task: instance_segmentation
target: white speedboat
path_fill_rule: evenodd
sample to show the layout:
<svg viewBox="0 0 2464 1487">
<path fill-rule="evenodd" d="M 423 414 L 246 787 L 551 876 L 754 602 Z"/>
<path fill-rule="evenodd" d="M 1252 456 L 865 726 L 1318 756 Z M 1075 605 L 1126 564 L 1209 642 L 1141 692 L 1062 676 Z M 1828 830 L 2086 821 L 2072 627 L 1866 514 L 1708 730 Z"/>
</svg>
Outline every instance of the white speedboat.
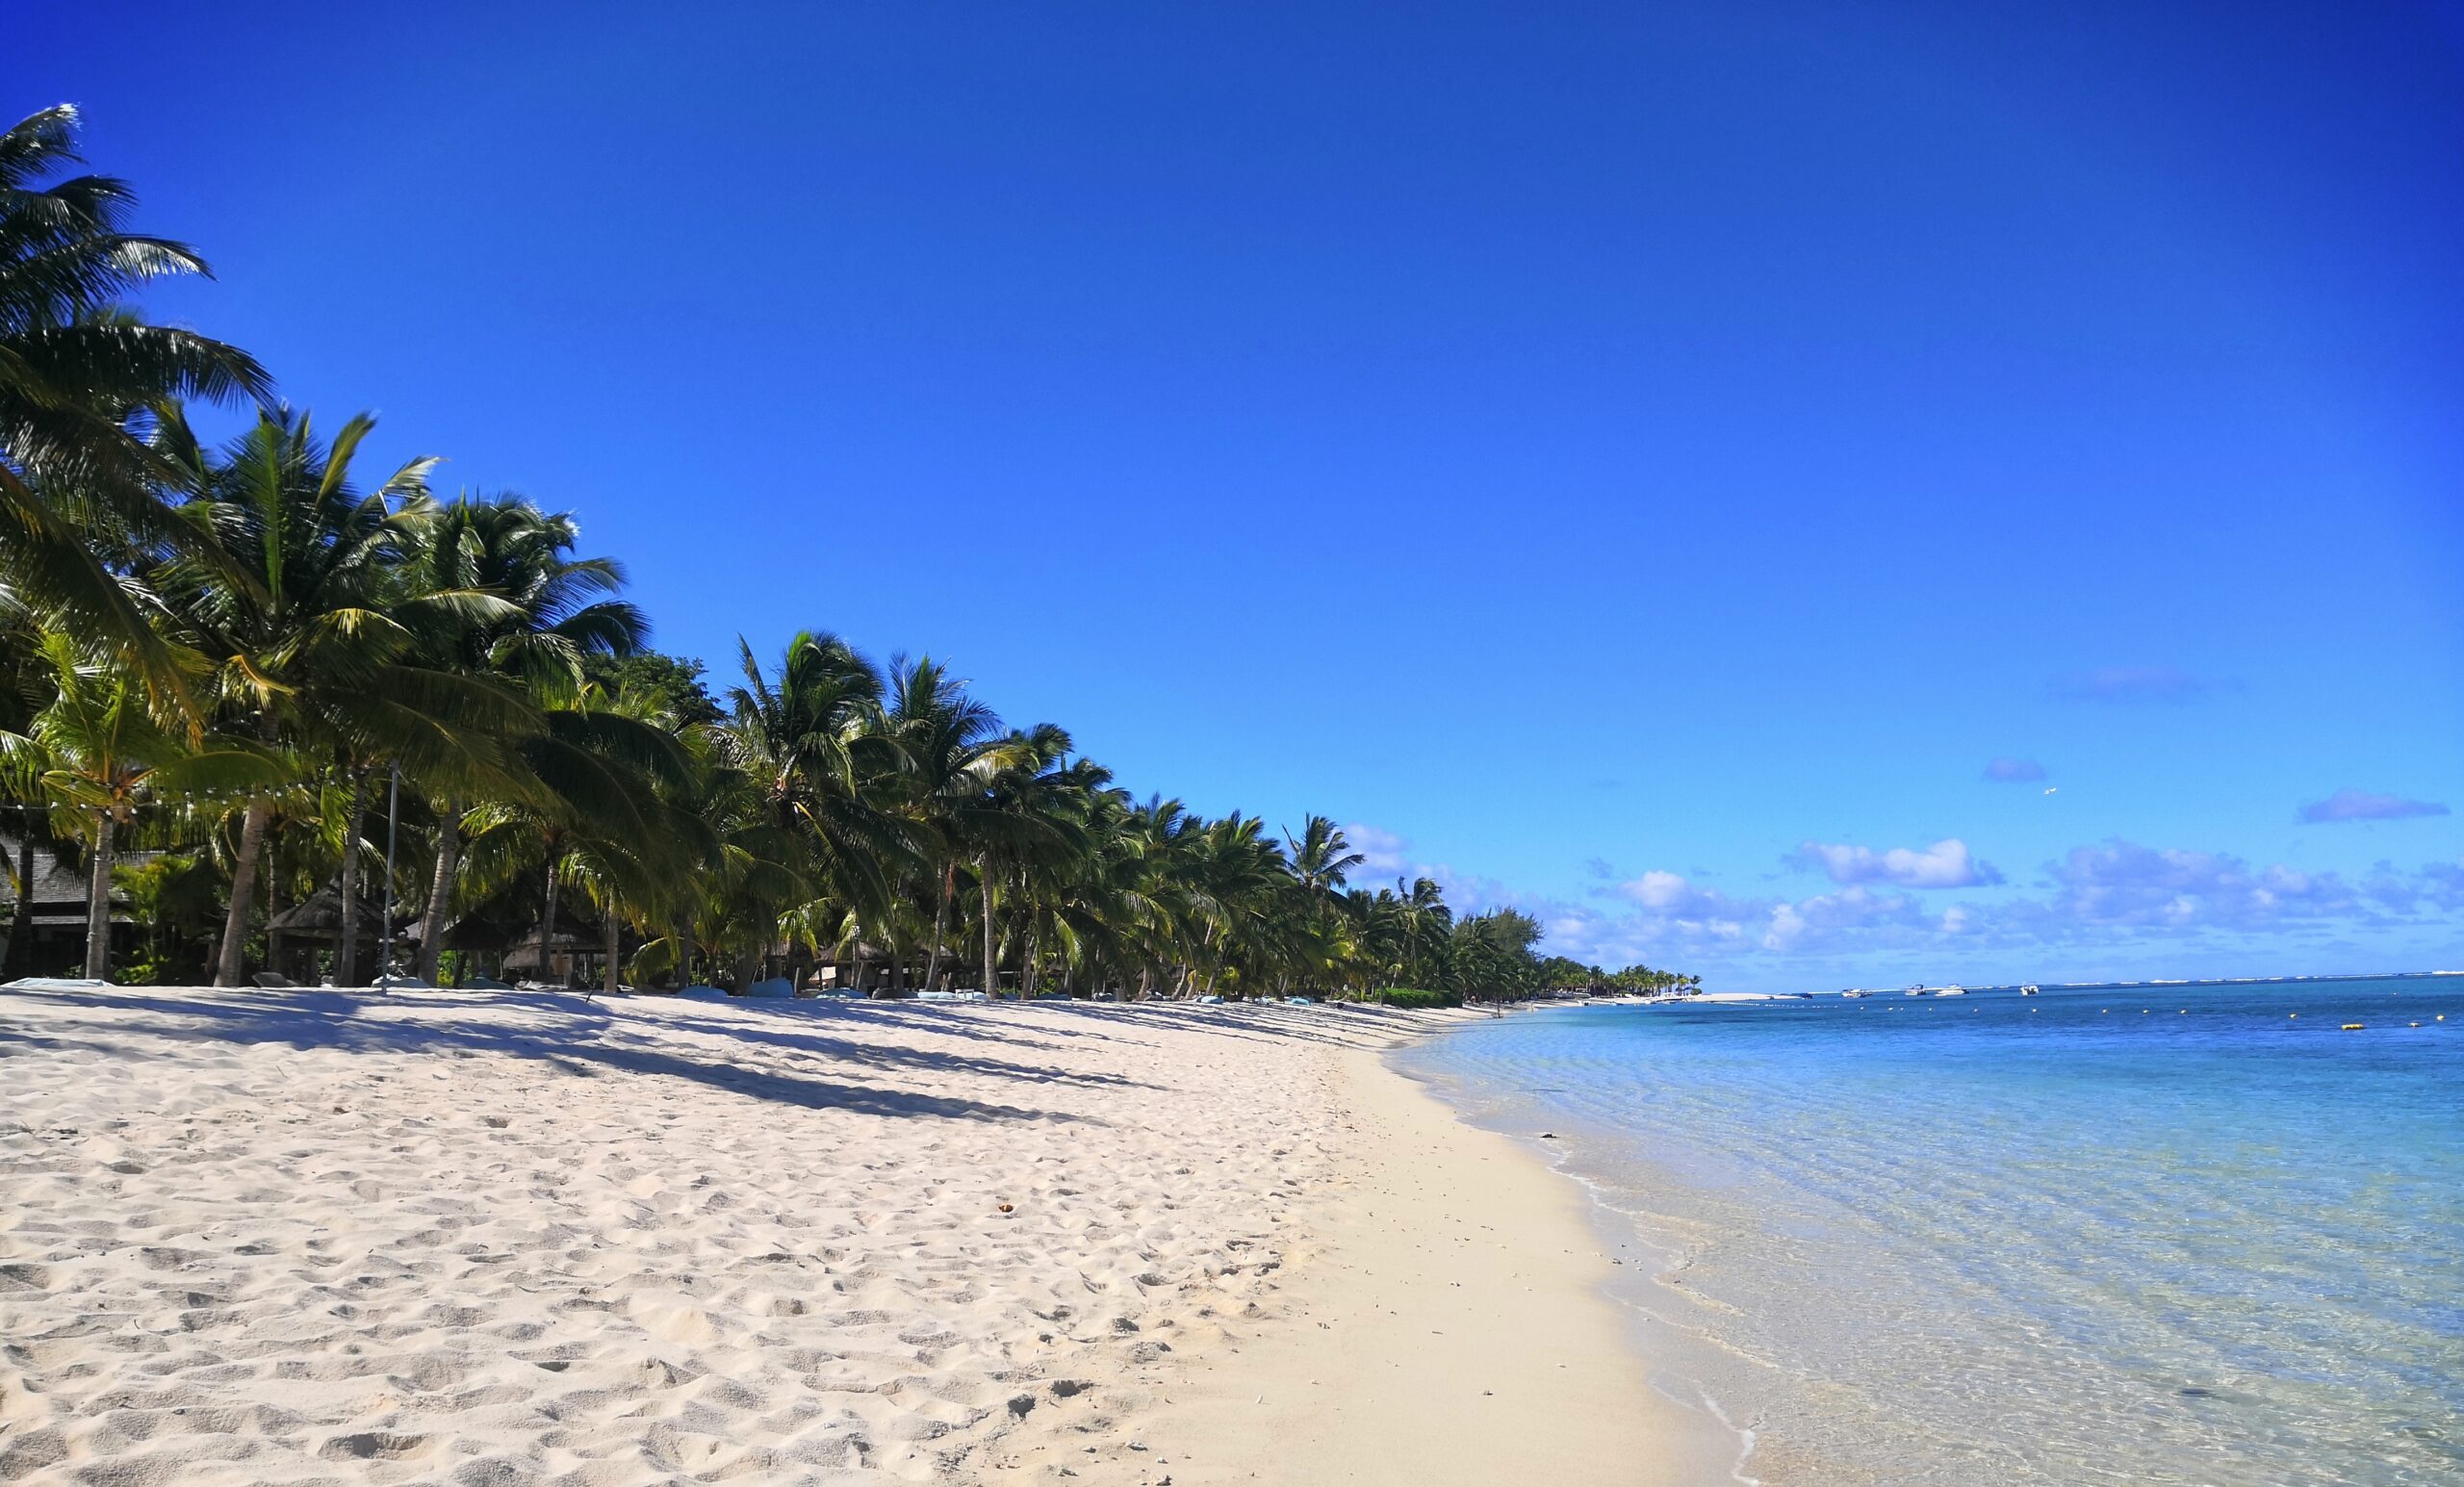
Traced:
<svg viewBox="0 0 2464 1487">
<path fill-rule="evenodd" d="M 1910 997 L 1920 997 L 1934 994 L 1930 989 L 1920 984 L 1907 988 L 1903 994 Z"/>
<path fill-rule="evenodd" d="M 1966 994 L 1966 987 L 1955 985 L 1951 985 L 1937 989 L 1933 994 L 1940 996 L 1955 996 Z"/>
<path fill-rule="evenodd" d="M 1844 989 L 1838 994 L 1844 999 L 1853 999 L 1866 997 L 1869 993 L 1862 989 L 1857 988 Z"/>
<path fill-rule="evenodd" d="M 2023 985 L 2019 989 L 2019 994 L 2026 996 L 2040 995 L 2040 987 L 2034 984 Z"/>
</svg>

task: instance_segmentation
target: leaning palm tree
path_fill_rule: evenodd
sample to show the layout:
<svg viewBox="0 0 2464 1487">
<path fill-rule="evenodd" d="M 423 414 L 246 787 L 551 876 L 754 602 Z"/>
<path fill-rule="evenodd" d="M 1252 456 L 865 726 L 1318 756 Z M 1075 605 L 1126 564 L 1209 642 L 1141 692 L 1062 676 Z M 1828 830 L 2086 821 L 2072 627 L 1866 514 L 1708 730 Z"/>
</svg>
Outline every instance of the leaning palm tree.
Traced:
<svg viewBox="0 0 2464 1487">
<path fill-rule="evenodd" d="M 115 839 L 141 806 L 200 793 L 262 785 L 279 774 L 274 761 L 243 744 L 209 736 L 203 747 L 192 746 L 185 731 L 164 727 L 151 712 L 142 687 L 114 664 L 88 659 L 68 636 L 54 632 L 39 643 L 40 653 L 53 671 L 54 695 L 21 733 L 0 734 L 0 757 L 22 793 L 79 818 L 85 830 L 90 872 L 84 975 L 96 981 L 107 977 L 110 937 L 109 893 L 116 856 Z"/>
<path fill-rule="evenodd" d="M 142 595 L 126 584 L 108 560 L 116 553 L 186 541 L 159 493 L 179 476 L 132 432 L 132 420 L 167 399 L 268 399 L 272 381 L 256 361 L 232 346 L 185 329 L 143 324 L 122 303 L 154 278 L 208 274 L 204 261 L 183 244 L 124 230 L 135 199 L 125 182 L 94 174 L 61 175 L 77 163 L 74 110 L 64 105 L 37 112 L 0 134 L 0 584 L 124 657 L 155 690 L 184 696 L 177 654 L 154 627 Z"/>
</svg>

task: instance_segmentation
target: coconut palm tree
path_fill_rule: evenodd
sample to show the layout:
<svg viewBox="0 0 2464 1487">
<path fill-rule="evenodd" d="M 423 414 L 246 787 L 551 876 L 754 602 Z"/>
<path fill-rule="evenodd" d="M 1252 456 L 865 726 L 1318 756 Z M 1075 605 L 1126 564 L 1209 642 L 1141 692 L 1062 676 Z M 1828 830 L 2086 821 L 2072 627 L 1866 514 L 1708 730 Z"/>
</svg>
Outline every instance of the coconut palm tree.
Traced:
<svg viewBox="0 0 2464 1487">
<path fill-rule="evenodd" d="M 124 298 L 157 278 L 209 274 L 204 261 L 183 244 L 125 231 L 135 197 L 125 183 L 103 175 L 64 173 L 76 165 L 76 111 L 64 105 L 39 111 L 0 133 L 0 584 L 123 657 L 155 691 L 185 700 L 181 659 L 156 628 L 143 593 L 123 581 L 109 560 L 125 552 L 185 544 L 188 536 L 160 496 L 178 476 L 137 436 L 131 423 L 155 404 L 179 399 L 269 399 L 272 380 L 246 353 L 190 330 L 144 324 L 121 305 Z"/>
<path fill-rule="evenodd" d="M 84 975 L 99 981 L 108 975 L 110 937 L 109 893 L 116 858 L 115 839 L 141 806 L 199 793 L 259 786 L 280 774 L 277 763 L 244 744 L 209 735 L 202 746 L 192 745 L 186 731 L 163 726 L 151 712 L 142 686 L 115 664 L 88 659 L 68 636 L 54 632 L 39 641 L 39 654 L 52 670 L 53 695 L 21 733 L 0 734 L 0 757 L 21 792 L 41 800 L 58 812 L 74 812 L 85 826 L 90 875 Z"/>
<path fill-rule="evenodd" d="M 543 707 L 573 706 L 586 690 L 585 664 L 592 657 L 624 658 L 640 651 L 649 624 L 637 606 L 617 597 L 626 579 L 622 566 L 610 558 L 576 558 L 579 528 L 568 513 L 549 514 L 520 497 L 460 498 L 430 509 L 412 504 L 400 515 L 413 542 L 408 557 L 416 589 L 428 594 L 485 594 L 502 604 L 485 611 L 425 608 L 413 614 L 425 664 L 453 675 L 489 679 Z M 438 821 L 429 887 L 420 925 L 419 978 L 435 981 L 463 850 L 462 823 L 475 794 L 522 795 L 524 787 L 474 757 L 459 767 L 414 777 Z M 646 709 L 629 705 L 613 709 L 647 721 Z"/>
<path fill-rule="evenodd" d="M 202 449 L 178 410 L 166 410 L 153 443 L 183 471 L 198 495 L 180 510 L 209 555 L 175 554 L 144 575 L 165 598 L 181 639 L 206 659 L 226 725 L 268 747 L 287 741 L 308 766 L 331 768 L 349 785 L 350 809 L 341 836 L 346 910 L 353 910 L 364 789 L 380 762 L 398 761 L 413 778 L 505 779 L 516 767 L 509 746 L 542 728 L 534 708 L 504 685 L 436 665 L 422 647 L 436 635 L 518 621 L 516 606 L 486 590 L 429 586 L 411 560 L 437 510 L 424 492 L 429 457 L 405 462 L 364 495 L 351 482 L 353 460 L 374 423 L 365 414 L 347 421 L 328 446 L 317 439 L 307 414 L 284 408 L 267 413 L 218 455 Z M 239 985 L 254 881 L 272 801 L 259 797 L 245 810 L 233 861 L 233 887 L 217 965 L 217 985 Z"/>
<path fill-rule="evenodd" d="M 926 989 L 939 988 L 958 871 L 970 856 L 970 844 L 1001 829 L 988 795 L 993 780 L 1021 761 L 1014 735 L 1005 734 L 993 710 L 968 695 L 963 684 L 927 655 L 911 661 L 895 657 L 889 674 L 885 732 L 897 749 L 901 767 L 900 809 L 911 827 L 932 876 L 936 909 L 925 977 Z"/>
<path fill-rule="evenodd" d="M 1352 850 L 1342 830 L 1324 815 L 1311 815 L 1305 819 L 1303 831 L 1296 836 L 1287 831 L 1287 843 L 1293 869 L 1303 887 L 1314 893 L 1328 893 L 1345 885 L 1347 874 L 1366 861 L 1365 856 Z"/>
<path fill-rule="evenodd" d="M 828 918 L 819 902 L 860 913 L 886 910 L 896 878 L 924 864 L 926 837 L 899 808 L 906 758 L 884 706 L 884 678 L 869 660 L 834 635 L 805 630 L 789 640 L 775 677 L 765 674 L 747 644 L 738 640 L 743 682 L 730 691 L 730 716 L 709 731 L 715 760 L 739 774 L 759 799 L 758 812 L 770 828 L 800 839 L 808 859 L 804 872 L 816 897 L 799 910 L 808 924 Z"/>
<path fill-rule="evenodd" d="M 612 699 L 588 686 L 573 707 L 547 710 L 542 731 L 517 744 L 533 786 L 513 798 L 490 801 L 472 808 L 461 825 L 469 833 L 468 864 L 481 887 L 500 886 L 530 869 L 539 872 L 544 895 L 539 924 L 542 970 L 555 932 L 561 890 L 581 885 L 602 910 L 604 931 L 612 942 L 627 903 L 651 908 L 662 882 L 703 868 L 714 854 L 715 840 L 696 816 L 671 808 L 662 791 L 683 791 L 695 766 L 681 740 L 628 699 Z M 607 985 L 616 985 L 611 942 Z"/>
<path fill-rule="evenodd" d="M 983 950 L 983 990 L 998 994 L 999 937 L 995 912 L 995 885 L 1025 890 L 1028 872 L 1038 866 L 1069 863 L 1086 850 L 1086 837 L 1079 821 L 1084 777 L 1070 774 L 1065 757 L 1073 744 L 1067 732 L 1054 725 L 1042 724 L 1010 737 L 1000 768 L 988 780 L 980 808 L 968 812 L 962 824 L 975 852 Z"/>
</svg>

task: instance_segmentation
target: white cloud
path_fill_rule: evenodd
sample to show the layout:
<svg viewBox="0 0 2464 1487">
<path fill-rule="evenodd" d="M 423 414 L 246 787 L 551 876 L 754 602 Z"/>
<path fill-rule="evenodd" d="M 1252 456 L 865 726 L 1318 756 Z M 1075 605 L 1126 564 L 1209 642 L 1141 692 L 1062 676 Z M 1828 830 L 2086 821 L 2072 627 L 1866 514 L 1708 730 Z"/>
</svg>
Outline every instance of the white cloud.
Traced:
<svg viewBox="0 0 2464 1487">
<path fill-rule="evenodd" d="M 2279 864 L 2256 865 L 2226 854 L 2149 847 L 2118 839 L 2073 849 L 2044 866 L 2048 891 L 2017 897 L 1989 895 L 1930 909 L 1922 892 L 1966 875 L 1982 885 L 2002 880 L 1954 842 L 1902 856 L 1843 848 L 1812 858 L 1841 885 L 1810 896 L 1737 897 L 1671 870 L 1652 870 L 1594 892 L 1592 903 L 1537 905 L 1550 952 L 1609 966 L 1641 962 L 1682 969 L 1770 967 L 1774 976 L 1812 974 L 1827 963 L 1850 979 L 1863 979 L 1877 963 L 1905 963 L 1920 974 L 1949 959 L 1970 962 L 2017 953 L 2036 960 L 2051 947 L 2076 955 L 2143 954 L 2155 945 L 2217 949 L 2315 941 L 2323 934 L 2435 930 L 2464 909 L 2464 862 L 2436 862 L 2409 872 L 2382 862 L 2358 880 Z"/>
<path fill-rule="evenodd" d="M 1408 841 L 1398 834 L 1365 823 L 1354 822 L 1344 826 L 1342 832 L 1354 852 L 1361 855 L 1365 860 L 1348 876 L 1355 880 L 1373 881 L 1393 878 L 1406 872 Z"/>
<path fill-rule="evenodd" d="M 1437 883 L 1448 904 L 1458 915 L 1476 913 L 1502 906 L 1524 906 L 1529 901 L 1495 880 L 1458 873 L 1446 864 L 1421 860 L 1412 854 L 1410 841 L 1399 834 L 1366 823 L 1353 822 L 1341 828 L 1352 850 L 1365 859 L 1348 875 L 1348 885 L 1374 890 L 1401 880 L 1408 881 L 1425 877 Z"/>
<path fill-rule="evenodd" d="M 2445 804 L 2374 793 L 2349 787 L 2338 790 L 2325 799 L 2301 805 L 2297 817 L 2302 824 L 2320 824 L 2373 820 L 2388 820 L 2450 814 L 2450 808 Z"/>
<path fill-rule="evenodd" d="M 1682 876 L 1672 872 L 1655 870 L 1618 885 L 1615 892 L 1638 905 L 1656 910 L 1667 910 L 1694 897 L 1696 892 Z"/>
<path fill-rule="evenodd" d="M 1948 837 L 1923 849 L 1895 848 L 1880 853 L 1864 847 L 1805 842 L 1791 859 L 1797 865 L 1818 869 L 1841 885 L 1886 884 L 1902 887 L 1927 889 L 1968 887 L 2002 883 L 2002 874 L 1990 864 L 1972 857 L 1963 840 Z"/>
</svg>

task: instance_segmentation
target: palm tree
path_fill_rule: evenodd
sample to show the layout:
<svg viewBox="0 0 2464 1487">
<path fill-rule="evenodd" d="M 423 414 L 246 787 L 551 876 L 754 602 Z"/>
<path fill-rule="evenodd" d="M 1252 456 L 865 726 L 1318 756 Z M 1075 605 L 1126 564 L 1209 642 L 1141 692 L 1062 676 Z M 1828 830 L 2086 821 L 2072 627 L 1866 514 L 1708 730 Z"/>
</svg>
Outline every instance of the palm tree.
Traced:
<svg viewBox="0 0 2464 1487">
<path fill-rule="evenodd" d="M 1400 942 L 1395 976 L 1399 984 L 1417 986 L 1436 979 L 1426 974 L 1437 947 L 1441 946 L 1455 922 L 1439 885 L 1425 876 L 1413 880 L 1407 887 L 1399 879 L 1395 893 Z"/>
<path fill-rule="evenodd" d="M 649 624 L 636 605 L 616 597 L 625 582 L 623 567 L 610 558 L 574 558 L 579 528 L 568 513 L 551 515 L 517 496 L 459 498 L 432 510 L 412 506 L 403 519 L 415 541 L 409 557 L 419 589 L 431 594 L 483 594 L 501 602 L 501 607 L 480 614 L 458 608 L 422 613 L 421 651 L 428 665 L 458 676 L 491 679 L 545 707 L 578 702 L 585 687 L 584 663 L 591 656 L 622 658 L 639 651 Z M 420 926 L 419 980 L 435 982 L 463 848 L 462 822 L 473 794 L 493 787 L 500 794 L 522 792 L 475 760 L 419 780 L 438 821 L 430 885 Z M 640 708 L 618 707 L 631 716 L 647 716 Z"/>
<path fill-rule="evenodd" d="M 204 261 L 183 244 L 124 231 L 135 197 L 124 182 L 91 173 L 42 182 L 77 164 L 74 109 L 64 105 L 36 112 L 0 135 L 0 584 L 121 655 L 156 691 L 185 699 L 178 655 L 154 627 L 143 594 L 124 583 L 106 559 L 187 540 L 158 493 L 179 475 L 133 434 L 131 420 L 147 408 L 176 399 L 269 399 L 270 375 L 244 352 L 189 330 L 141 323 L 119 301 L 155 278 L 208 274 Z"/>
<path fill-rule="evenodd" d="M 654 720 L 637 716 L 591 689 L 572 707 L 549 711 L 543 731 L 519 745 L 534 785 L 518 797 L 483 803 L 461 823 L 470 833 L 467 861 L 480 885 L 500 885 L 531 869 L 540 872 L 544 895 L 539 924 L 542 972 L 555 933 L 561 889 L 569 884 L 583 885 L 603 910 L 603 927 L 612 942 L 625 901 L 647 902 L 664 877 L 691 873 L 710 857 L 711 839 L 692 816 L 667 808 L 659 789 L 683 787 L 693 768 L 681 742 Z M 608 986 L 615 986 L 611 946 Z"/>
<path fill-rule="evenodd" d="M 409 562 L 436 510 L 424 493 L 431 457 L 411 459 L 364 496 L 351 483 L 351 464 L 374 421 L 364 414 L 346 423 L 329 447 L 317 440 L 307 414 L 283 409 L 266 413 L 218 458 L 202 449 L 177 410 L 167 410 L 156 434 L 156 447 L 186 473 L 199 496 L 180 510 L 212 555 L 174 557 L 145 575 L 166 598 L 182 639 L 205 657 L 231 726 L 268 747 L 284 740 L 299 751 L 303 767 L 331 767 L 349 784 L 351 807 L 341 838 L 346 925 L 355 927 L 360 805 L 367 781 L 380 760 L 398 759 L 414 778 L 503 779 L 513 767 L 507 746 L 540 729 L 534 709 L 503 686 L 436 666 L 422 647 L 430 636 L 518 619 L 514 605 L 483 590 L 427 587 Z M 251 897 L 272 800 L 260 795 L 244 814 L 216 975 L 217 985 L 240 984 Z"/>
<path fill-rule="evenodd" d="M 244 788 L 264 782 L 278 771 L 272 761 L 246 746 L 209 737 L 204 747 L 192 747 L 185 732 L 164 727 L 151 715 L 143 689 L 116 666 L 86 659 L 66 634 L 53 633 L 39 641 L 39 652 L 53 671 L 54 694 L 22 733 L 0 735 L 0 750 L 21 787 L 60 811 L 77 812 L 86 826 L 90 872 L 85 977 L 106 979 L 110 945 L 109 893 L 115 860 L 115 838 L 140 806 L 198 792 Z"/>
<path fill-rule="evenodd" d="M 901 810 L 912 826 L 935 881 L 936 911 L 925 977 L 925 989 L 938 989 L 957 875 L 969 844 L 996 828 L 988 793 L 992 781 L 1018 761 L 1016 742 L 1001 732 L 997 714 L 966 694 L 964 684 L 928 657 L 892 660 L 885 731 L 897 748 L 902 768 Z"/>
<path fill-rule="evenodd" d="M 1314 893 L 1328 893 L 1345 885 L 1347 873 L 1366 862 L 1365 855 L 1352 851 L 1342 830 L 1327 817 L 1313 814 L 1305 819 L 1303 831 L 1296 837 L 1287 831 L 1287 839 L 1293 869 L 1304 888 Z"/>
<path fill-rule="evenodd" d="M 825 900 L 844 910 L 877 912 L 886 909 L 897 875 L 923 862 L 922 836 L 897 810 L 905 757 L 884 708 L 884 678 L 869 660 L 834 635 L 805 630 L 789 640 L 775 679 L 765 674 L 747 644 L 738 640 L 743 682 L 730 691 L 731 715 L 710 731 L 715 759 L 740 775 L 759 800 L 758 814 L 767 827 L 801 840 L 814 904 Z M 809 923 L 825 916 L 809 904 L 801 912 Z"/>
<path fill-rule="evenodd" d="M 1334 917 L 1334 894 L 1344 887 L 1348 871 L 1365 863 L 1365 856 L 1352 850 L 1343 832 L 1327 816 L 1310 815 L 1299 833 L 1285 833 L 1292 869 L 1305 899 L 1302 922 L 1295 927 L 1308 945 L 1304 958 L 1308 969 L 1321 975 L 1330 972 L 1338 952 L 1337 928 Z"/>
<path fill-rule="evenodd" d="M 1078 819 L 1084 777 L 1070 774 L 1066 762 L 1071 737 L 1055 725 L 1042 724 L 1009 738 L 1002 764 L 988 782 L 981 808 L 968 813 L 963 825 L 975 849 L 983 945 L 983 989 L 989 995 L 998 995 L 998 936 L 995 910 L 995 881 L 1024 883 L 1024 875 L 1034 866 L 1070 862 L 1085 850 L 1086 837 Z M 1021 995 L 1026 987 L 1022 967 Z"/>
</svg>

